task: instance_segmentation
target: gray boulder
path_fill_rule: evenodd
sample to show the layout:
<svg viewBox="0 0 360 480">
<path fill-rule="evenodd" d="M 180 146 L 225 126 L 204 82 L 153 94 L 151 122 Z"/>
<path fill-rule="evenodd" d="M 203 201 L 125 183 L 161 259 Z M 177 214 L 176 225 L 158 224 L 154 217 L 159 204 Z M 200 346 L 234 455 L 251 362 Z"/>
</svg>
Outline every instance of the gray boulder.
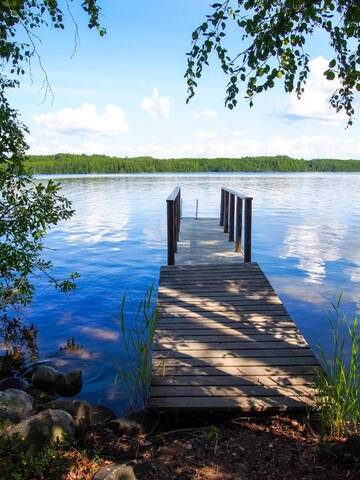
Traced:
<svg viewBox="0 0 360 480">
<path fill-rule="evenodd" d="M 36 369 L 32 376 L 31 380 L 33 385 L 37 388 L 41 390 L 45 390 L 45 391 L 53 389 L 57 383 L 63 379 L 64 375 L 60 372 L 52 367 L 44 365 L 39 365 Z"/>
<path fill-rule="evenodd" d="M 0 392 L 0 419 L 8 420 L 16 423 L 28 417 L 34 413 L 35 403 L 34 399 L 24 391 L 15 389 L 9 389 L 4 391 Z"/>
<path fill-rule="evenodd" d="M 80 400 L 66 399 L 57 399 L 46 404 L 46 407 L 52 409 L 59 409 L 68 412 L 72 417 L 78 429 L 83 429 L 90 425 L 91 413 L 92 406 L 88 402 Z"/>
<path fill-rule="evenodd" d="M 30 385 L 28 381 L 24 379 L 17 377 L 10 377 L 0 380 L 0 391 L 3 391 L 9 389 L 14 389 L 26 391 L 29 387 Z"/>
<path fill-rule="evenodd" d="M 82 384 L 82 370 L 78 369 L 70 372 L 65 375 L 62 375 L 62 378 L 59 379 L 54 386 L 55 391 L 60 395 L 66 397 L 70 397 L 76 395 L 81 392 Z"/>
<path fill-rule="evenodd" d="M 143 426 L 138 423 L 134 421 L 130 420 L 123 418 L 125 419 L 117 419 L 109 421 L 106 425 L 111 431 L 117 435 L 125 435 L 131 437 L 135 437 L 143 433 Z"/>
<path fill-rule="evenodd" d="M 52 402 L 58 398 L 58 396 L 55 392 L 51 391 L 44 391 L 36 388 L 32 386 L 30 386 L 30 387 L 27 391 L 36 401 L 42 405 L 48 402 Z"/>
<path fill-rule="evenodd" d="M 114 464 L 110 464 L 103 467 L 97 472 L 93 478 L 93 480 L 137 480 L 133 468 L 130 466 L 118 465 Z"/>
<path fill-rule="evenodd" d="M 22 422 L 10 428 L 8 432 L 8 436 L 18 436 L 23 439 L 27 446 L 27 450 L 29 454 L 33 454 L 47 446 L 50 442 L 55 441 L 73 440 L 75 436 L 75 424 L 70 414 L 61 410 L 57 410 L 47 409 L 22 421 Z"/>
</svg>

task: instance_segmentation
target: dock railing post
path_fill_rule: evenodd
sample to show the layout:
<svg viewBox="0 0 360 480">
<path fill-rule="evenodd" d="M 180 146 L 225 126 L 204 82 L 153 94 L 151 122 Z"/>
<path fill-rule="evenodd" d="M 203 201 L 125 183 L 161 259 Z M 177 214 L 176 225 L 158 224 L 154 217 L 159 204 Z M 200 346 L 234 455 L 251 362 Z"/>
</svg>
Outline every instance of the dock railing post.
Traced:
<svg viewBox="0 0 360 480">
<path fill-rule="evenodd" d="M 225 191 L 224 200 L 224 233 L 228 233 L 229 229 L 229 192 Z"/>
<path fill-rule="evenodd" d="M 236 203 L 236 224 L 235 245 L 235 251 L 239 253 L 241 251 L 242 245 L 241 247 L 242 237 L 242 232 L 243 210 L 243 199 L 237 196 Z"/>
<path fill-rule="evenodd" d="M 174 202 L 167 200 L 167 229 L 168 251 L 168 265 L 174 265 L 175 263 L 175 247 L 174 224 Z"/>
<path fill-rule="evenodd" d="M 167 199 L 167 231 L 168 261 L 168 265 L 175 265 L 175 254 L 177 251 L 177 243 L 179 239 L 181 216 L 181 191 L 180 187 L 176 187 Z"/>
<path fill-rule="evenodd" d="M 220 226 L 223 226 L 224 224 L 224 202 L 225 192 L 223 188 L 221 188 L 221 194 L 220 211 Z"/>
<path fill-rule="evenodd" d="M 252 219 L 252 198 L 248 197 L 245 200 L 245 211 L 244 246 L 244 262 L 251 262 L 251 241 Z"/>
<path fill-rule="evenodd" d="M 174 232 L 174 248 L 175 254 L 177 251 L 177 242 L 179 237 L 178 228 L 178 203 L 176 198 L 174 202 L 173 201 L 174 216 L 173 220 Z"/>
<path fill-rule="evenodd" d="M 234 230 L 235 212 L 235 195 L 231 193 L 230 192 L 229 205 L 229 241 L 234 241 Z"/>
</svg>

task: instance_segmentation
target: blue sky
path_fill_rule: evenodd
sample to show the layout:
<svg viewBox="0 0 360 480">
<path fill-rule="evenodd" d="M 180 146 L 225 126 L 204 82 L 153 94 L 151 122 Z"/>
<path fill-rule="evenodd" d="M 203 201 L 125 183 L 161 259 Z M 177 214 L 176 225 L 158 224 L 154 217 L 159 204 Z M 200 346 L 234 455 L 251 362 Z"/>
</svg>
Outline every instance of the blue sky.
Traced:
<svg viewBox="0 0 360 480">
<path fill-rule="evenodd" d="M 230 111 L 224 107 L 226 79 L 215 59 L 200 81 L 198 92 L 189 105 L 185 105 L 186 85 L 183 77 L 186 66 L 186 53 L 189 49 L 191 33 L 209 11 L 210 0 L 155 0 L 132 2 L 125 0 L 102 0 L 102 22 L 108 33 L 102 39 L 93 31 L 88 30 L 85 17 L 78 6 L 72 10 L 78 23 L 80 42 L 74 55 L 74 26 L 68 16 L 66 32 L 44 29 L 41 33 L 42 42 L 38 48 L 54 94 L 44 101 L 41 89 L 43 75 L 35 60 L 32 66 L 32 79 L 25 77 L 21 88 L 12 94 L 11 99 L 31 131 L 29 139 L 32 153 L 41 154 L 65 152 L 127 156 L 148 155 L 160 157 L 204 156 L 204 157 L 284 154 L 306 158 L 327 157 L 360 159 L 359 121 L 346 130 L 346 120 L 329 109 L 328 100 L 334 85 L 323 77 L 322 73 L 331 57 L 326 37 L 320 34 L 313 36 L 309 50 L 312 56 L 311 75 L 305 95 L 300 101 L 278 88 L 257 97 L 254 108 L 250 109 L 244 99 L 236 110 Z M 239 48 L 239 37 L 234 30 L 227 40 L 229 48 L 234 51 Z"/>
</svg>

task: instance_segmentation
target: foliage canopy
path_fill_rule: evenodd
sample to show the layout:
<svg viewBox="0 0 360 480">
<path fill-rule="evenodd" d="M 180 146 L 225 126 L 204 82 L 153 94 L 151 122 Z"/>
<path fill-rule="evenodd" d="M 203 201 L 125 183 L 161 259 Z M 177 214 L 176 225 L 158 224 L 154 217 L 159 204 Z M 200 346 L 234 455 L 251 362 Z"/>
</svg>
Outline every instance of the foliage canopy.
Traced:
<svg viewBox="0 0 360 480">
<path fill-rule="evenodd" d="M 70 9 L 68 1 L 62 2 L 55 0 L 3 0 L 0 5 L 0 61 L 1 65 L 0 82 L 0 319 L 2 323 L 0 330 L 4 339 L 6 326 L 10 326 L 7 312 L 9 308 L 30 303 L 33 293 L 32 276 L 38 272 L 45 274 L 51 284 L 65 292 L 74 289 L 77 274 L 73 273 L 66 280 L 58 280 L 51 274 L 52 264 L 43 258 L 44 238 L 47 230 L 61 221 L 70 218 L 74 213 L 68 200 L 61 195 L 59 184 L 52 181 L 45 183 L 35 182 L 27 172 L 24 163 L 27 148 L 26 137 L 27 129 L 21 122 L 17 111 L 12 108 L 7 99 L 9 89 L 19 86 L 21 76 L 25 74 L 34 56 L 42 64 L 36 48 L 37 35 L 36 31 L 43 26 L 53 27 L 57 29 L 64 29 L 63 13 L 60 3 Z M 88 18 L 88 27 L 98 29 L 100 35 L 105 34 L 99 23 L 99 7 L 96 0 L 82 0 L 80 3 Z M 45 89 L 49 87 L 44 69 Z"/>
<path fill-rule="evenodd" d="M 229 76 L 226 92 L 225 104 L 232 110 L 237 104 L 241 84 L 245 85 L 245 97 L 252 107 L 255 96 L 274 87 L 277 82 L 282 81 L 286 92 L 296 91 L 299 98 L 302 94 L 308 77 L 310 56 L 307 49 L 310 37 L 319 29 L 327 33 L 334 55 L 323 75 L 330 81 L 338 80 L 329 104 L 338 112 L 344 110 L 348 117 L 348 124 L 352 124 L 354 113 L 354 93 L 360 90 L 360 2 L 355 0 L 227 0 L 222 2 L 211 4 L 212 10 L 205 20 L 192 34 L 192 46 L 188 56 L 188 67 L 185 75 L 188 87 L 188 100 L 194 96 L 198 80 L 202 75 L 204 66 L 209 64 L 210 54 L 215 53 L 225 74 Z M 241 51 L 230 54 L 225 44 L 228 26 L 232 23 L 240 29 L 239 42 Z"/>
</svg>

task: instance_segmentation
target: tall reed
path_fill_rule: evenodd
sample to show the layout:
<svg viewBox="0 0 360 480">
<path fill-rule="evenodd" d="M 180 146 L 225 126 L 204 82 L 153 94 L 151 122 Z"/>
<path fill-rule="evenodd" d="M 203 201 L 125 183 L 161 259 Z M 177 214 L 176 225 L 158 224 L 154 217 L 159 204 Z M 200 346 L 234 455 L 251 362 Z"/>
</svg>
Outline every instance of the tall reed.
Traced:
<svg viewBox="0 0 360 480">
<path fill-rule="evenodd" d="M 317 382 L 318 394 L 317 399 L 321 433 L 339 437 L 354 435 L 360 433 L 360 335 L 358 319 L 355 315 L 349 323 L 345 314 L 340 311 L 341 294 L 336 305 L 334 303 L 335 318 L 330 320 L 332 339 L 332 354 L 328 358 L 322 351 L 322 355 L 325 371 L 319 370 L 317 376 Z"/>
<path fill-rule="evenodd" d="M 139 303 L 138 309 L 134 319 L 130 323 L 126 313 L 126 293 L 122 298 L 119 316 L 121 332 L 127 357 L 126 369 L 120 369 L 118 376 L 126 386 L 131 409 L 136 410 L 140 410 L 144 408 L 148 398 L 151 379 L 151 356 L 157 318 L 157 312 L 154 295 L 154 289 L 152 285 L 146 292 L 143 299 Z"/>
</svg>

